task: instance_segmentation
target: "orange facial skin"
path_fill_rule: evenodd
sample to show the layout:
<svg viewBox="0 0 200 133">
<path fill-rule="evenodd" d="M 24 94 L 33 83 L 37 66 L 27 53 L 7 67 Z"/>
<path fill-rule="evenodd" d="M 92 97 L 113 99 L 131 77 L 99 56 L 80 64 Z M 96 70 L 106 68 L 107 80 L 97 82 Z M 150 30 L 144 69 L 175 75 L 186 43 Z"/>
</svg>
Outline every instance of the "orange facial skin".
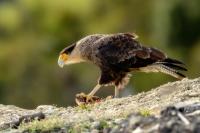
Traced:
<svg viewBox="0 0 200 133">
<path fill-rule="evenodd" d="M 60 59 L 64 61 L 64 62 L 67 61 L 68 57 L 68 55 L 64 53 L 60 55 Z"/>
</svg>

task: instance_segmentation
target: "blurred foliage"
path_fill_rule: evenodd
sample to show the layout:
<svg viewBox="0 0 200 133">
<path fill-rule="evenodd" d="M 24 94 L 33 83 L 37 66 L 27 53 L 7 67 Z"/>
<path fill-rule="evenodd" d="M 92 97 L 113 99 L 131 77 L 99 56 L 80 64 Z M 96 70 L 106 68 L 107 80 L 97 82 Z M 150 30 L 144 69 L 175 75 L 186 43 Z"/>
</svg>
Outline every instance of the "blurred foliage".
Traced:
<svg viewBox="0 0 200 133">
<path fill-rule="evenodd" d="M 154 46 L 163 50 L 171 57 L 176 58 L 185 62 L 189 70 L 187 73 L 188 77 L 191 78 L 199 76 L 200 60 L 199 56 L 200 48 L 200 13 L 200 0 L 170 0 L 166 1 L 162 0 L 114 0 L 102 0 L 100 1 L 88 0 L 13 0 L 0 0 L 0 92 L 0 102 L 4 104 L 14 104 L 21 107 L 32 108 L 40 104 L 55 104 L 61 106 L 74 105 L 74 97 L 76 93 L 85 92 L 89 92 L 96 83 L 99 73 L 98 68 L 92 65 L 86 63 L 73 65 L 60 69 L 57 64 L 58 53 L 65 47 L 85 36 L 89 34 L 100 33 L 133 32 L 138 34 L 142 43 L 150 46 Z M 133 73 L 131 82 L 124 91 L 124 95 L 147 90 L 169 81 L 175 81 L 171 77 L 161 74 L 155 74 Z M 102 96 L 112 95 L 114 90 L 110 88 L 101 89 L 97 94 Z"/>
</svg>

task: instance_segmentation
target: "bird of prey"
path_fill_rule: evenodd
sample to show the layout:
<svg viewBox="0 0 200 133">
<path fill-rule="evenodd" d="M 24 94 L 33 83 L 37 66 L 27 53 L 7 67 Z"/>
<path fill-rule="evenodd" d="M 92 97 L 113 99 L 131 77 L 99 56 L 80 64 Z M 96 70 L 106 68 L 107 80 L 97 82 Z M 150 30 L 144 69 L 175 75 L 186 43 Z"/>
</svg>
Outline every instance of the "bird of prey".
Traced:
<svg viewBox="0 0 200 133">
<path fill-rule="evenodd" d="M 111 85 L 115 86 L 115 97 L 119 97 L 119 91 L 122 90 L 129 81 L 129 76 L 131 71 L 152 72 L 161 72 L 172 76 L 179 79 L 186 77 L 178 71 L 185 71 L 187 70 L 182 62 L 175 59 L 169 58 L 166 54 L 155 48 L 142 46 L 140 42 L 137 39 L 137 35 L 133 33 L 117 33 L 115 34 L 96 34 L 87 36 L 67 47 L 63 49 L 60 53 L 58 60 L 58 64 L 61 68 L 65 65 L 83 62 L 91 62 L 96 65 L 100 68 L 101 74 L 97 84 L 91 92 L 87 96 L 87 100 L 91 99 L 98 90 L 103 86 Z"/>
</svg>

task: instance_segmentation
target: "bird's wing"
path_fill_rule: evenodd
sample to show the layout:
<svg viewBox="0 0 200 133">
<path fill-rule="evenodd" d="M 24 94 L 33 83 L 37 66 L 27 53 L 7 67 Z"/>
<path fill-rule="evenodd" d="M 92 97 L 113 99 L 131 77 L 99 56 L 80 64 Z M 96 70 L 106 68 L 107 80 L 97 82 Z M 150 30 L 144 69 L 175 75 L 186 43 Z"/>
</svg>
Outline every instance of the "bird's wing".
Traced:
<svg viewBox="0 0 200 133">
<path fill-rule="evenodd" d="M 151 64 L 157 61 L 162 60 L 166 58 L 166 55 L 160 51 L 154 48 L 149 48 L 141 46 L 139 42 L 135 39 L 134 35 L 126 33 L 118 33 L 120 34 L 115 34 L 106 36 L 96 41 L 95 44 L 94 50 L 95 56 L 99 58 L 102 64 L 110 65 L 113 69 L 123 69 L 136 68 L 143 67 L 147 65 Z"/>
</svg>

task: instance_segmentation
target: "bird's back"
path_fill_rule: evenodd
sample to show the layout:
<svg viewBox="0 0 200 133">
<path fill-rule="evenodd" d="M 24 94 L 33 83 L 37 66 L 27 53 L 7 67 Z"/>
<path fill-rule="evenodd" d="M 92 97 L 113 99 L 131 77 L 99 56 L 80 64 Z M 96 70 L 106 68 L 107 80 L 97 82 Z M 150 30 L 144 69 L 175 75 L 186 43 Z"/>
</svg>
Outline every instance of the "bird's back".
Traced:
<svg viewBox="0 0 200 133">
<path fill-rule="evenodd" d="M 108 65 L 115 68 L 125 69 L 135 67 L 141 67 L 146 65 L 149 63 L 153 63 L 154 61 L 161 60 L 166 57 L 162 52 L 156 49 L 152 48 L 147 48 L 143 46 L 141 46 L 139 42 L 130 34 L 125 33 L 125 34 L 119 33 L 121 34 L 115 34 L 103 37 L 95 42 L 93 50 L 94 54 L 94 56 L 98 58 L 101 64 L 102 63 Z"/>
<path fill-rule="evenodd" d="M 147 47 L 141 45 L 139 41 L 136 40 L 135 36 L 128 33 L 117 33 L 119 34 L 108 35 L 101 38 L 95 41 L 93 48 L 93 56 L 94 62 L 105 69 L 110 69 L 117 72 L 122 71 L 126 71 L 126 72 L 134 70 L 144 70 L 146 71 L 148 69 L 139 69 L 142 68 L 147 68 L 147 66 L 150 70 L 149 71 L 157 72 L 162 70 L 162 72 L 166 73 L 170 71 L 170 75 L 172 73 L 178 73 L 177 69 L 180 70 L 187 70 L 177 64 L 181 64 L 181 62 L 174 59 L 171 59 L 167 57 L 164 53 L 159 50 L 155 48 Z M 181 74 L 180 74 L 178 75 L 185 76 Z M 154 65 L 153 67 L 151 66 Z"/>
</svg>

